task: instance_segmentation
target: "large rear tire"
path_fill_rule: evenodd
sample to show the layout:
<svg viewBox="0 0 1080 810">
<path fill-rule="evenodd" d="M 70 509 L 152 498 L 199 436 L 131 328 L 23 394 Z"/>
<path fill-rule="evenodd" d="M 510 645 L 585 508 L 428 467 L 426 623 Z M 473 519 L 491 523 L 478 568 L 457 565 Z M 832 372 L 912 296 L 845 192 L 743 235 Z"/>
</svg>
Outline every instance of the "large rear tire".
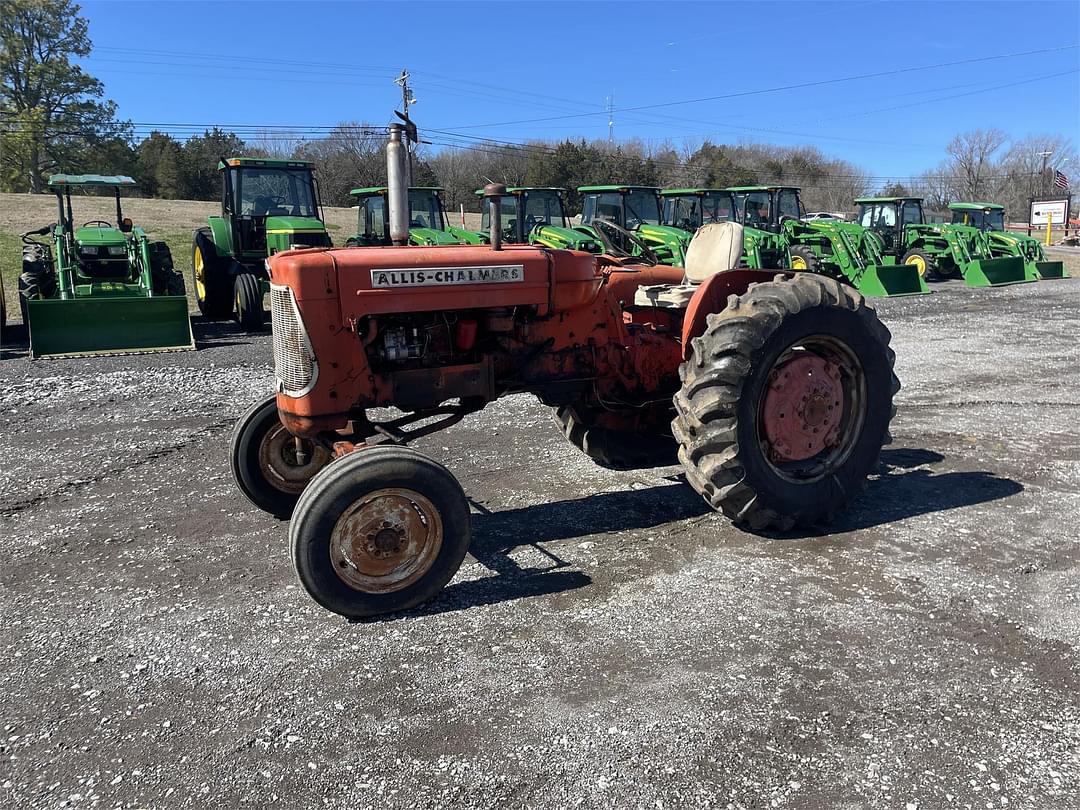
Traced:
<svg viewBox="0 0 1080 810">
<path fill-rule="evenodd" d="M 407 447 L 381 446 L 357 451 L 329 465 L 312 480 L 297 504 L 289 532 L 293 563 L 302 586 L 319 605 L 350 619 L 362 619 L 412 608 L 435 597 L 455 575 L 469 547 L 470 521 L 468 501 L 459 483 L 443 465 Z"/>
<path fill-rule="evenodd" d="M 225 261 L 218 256 L 209 228 L 202 228 L 195 231 L 192 248 L 192 274 L 193 292 L 200 312 L 207 320 L 219 320 L 229 318 L 233 311 L 233 282 L 225 266 Z"/>
<path fill-rule="evenodd" d="M 297 448 L 296 439 L 284 428 L 278 415 L 275 395 L 256 403 L 238 420 L 232 434 L 230 452 L 232 470 L 238 489 L 258 508 L 280 519 L 289 519 L 302 492 L 315 475 L 331 461 L 329 451 L 303 439 Z M 303 463 L 298 458 L 298 451 L 307 456 Z"/>
<path fill-rule="evenodd" d="M 614 411 L 606 410 L 580 403 L 558 406 L 553 413 L 566 439 L 602 467 L 619 470 L 636 469 L 677 464 L 677 446 L 670 432 L 671 407 L 667 404 L 647 406 L 643 408 Z"/>
<path fill-rule="evenodd" d="M 28 324 L 27 302 L 31 300 L 51 298 L 55 296 L 57 291 L 57 279 L 47 250 L 39 245 L 29 244 L 23 246 L 22 261 L 22 271 L 17 284 L 19 299 L 20 313 L 24 324 Z"/>
<path fill-rule="evenodd" d="M 675 398 L 677 416 L 672 425 L 687 480 L 712 506 L 751 530 L 787 529 L 827 522 L 864 487 L 867 475 L 876 468 L 881 448 L 887 440 L 893 396 L 900 386 L 892 370 L 895 355 L 889 347 L 890 333 L 858 292 L 827 277 L 799 273 L 793 278 L 755 285 L 719 313 L 708 315 L 706 331 L 691 341 L 692 357 L 679 368 L 683 386 Z"/>
</svg>

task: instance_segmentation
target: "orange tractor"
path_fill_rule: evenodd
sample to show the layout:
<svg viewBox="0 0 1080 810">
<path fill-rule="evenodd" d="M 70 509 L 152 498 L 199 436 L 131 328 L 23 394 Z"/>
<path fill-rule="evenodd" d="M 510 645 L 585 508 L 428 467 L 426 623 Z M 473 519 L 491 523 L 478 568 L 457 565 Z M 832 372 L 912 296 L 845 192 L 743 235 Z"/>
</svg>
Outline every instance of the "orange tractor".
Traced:
<svg viewBox="0 0 1080 810">
<path fill-rule="evenodd" d="M 685 269 L 650 263 L 648 249 L 625 250 L 637 237 L 605 221 L 599 229 L 608 251 L 600 255 L 500 243 L 499 186 L 488 186 L 492 245 L 409 247 L 401 133 L 392 125 L 388 151 L 391 234 L 397 246 L 292 250 L 268 260 L 277 394 L 251 408 L 233 430 L 233 470 L 240 489 L 255 505 L 290 522 L 291 553 L 301 584 L 320 605 L 349 618 L 364 618 L 410 608 L 434 597 L 453 578 L 470 545 L 470 508 L 460 484 L 441 463 L 405 446 L 408 440 L 445 428 L 507 393 L 532 393 L 551 408 L 566 437 L 601 465 L 619 468 L 680 463 L 690 485 L 737 524 L 756 531 L 814 525 L 829 520 L 862 488 L 887 437 L 896 381 L 889 333 L 857 291 L 824 276 L 737 269 L 744 240 L 738 223 L 722 223 L 701 228 L 688 249 Z M 369 411 L 391 405 L 403 414 L 378 422 Z"/>
</svg>

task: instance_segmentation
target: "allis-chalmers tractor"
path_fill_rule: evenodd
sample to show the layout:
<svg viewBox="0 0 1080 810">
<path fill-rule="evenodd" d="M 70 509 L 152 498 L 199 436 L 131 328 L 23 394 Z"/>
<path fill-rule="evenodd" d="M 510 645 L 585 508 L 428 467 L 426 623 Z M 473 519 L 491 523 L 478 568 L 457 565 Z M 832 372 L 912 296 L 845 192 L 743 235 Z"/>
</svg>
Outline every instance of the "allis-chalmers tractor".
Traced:
<svg viewBox="0 0 1080 810">
<path fill-rule="evenodd" d="M 602 465 L 623 468 L 681 463 L 688 481 L 714 507 L 750 530 L 784 530 L 828 521 L 862 488 L 887 438 L 896 382 L 889 333 L 855 289 L 814 274 L 735 269 L 742 247 L 741 225 L 731 222 L 701 228 L 688 249 L 686 268 L 642 264 L 640 259 L 522 245 L 502 247 L 498 186 L 488 186 L 492 225 L 490 246 L 409 247 L 402 132 L 392 124 L 388 149 L 391 230 L 396 246 L 292 250 L 269 258 L 277 396 L 254 405 L 233 430 L 233 470 L 240 488 L 256 506 L 290 521 L 291 553 L 301 584 L 320 605 L 349 618 L 363 618 L 413 607 L 437 595 L 457 571 L 470 545 L 470 508 L 462 487 L 442 464 L 403 445 L 408 440 L 448 426 L 503 395 L 528 391 L 552 408 L 566 438 Z M 395 406 L 403 415 L 377 421 L 370 409 Z"/>
</svg>

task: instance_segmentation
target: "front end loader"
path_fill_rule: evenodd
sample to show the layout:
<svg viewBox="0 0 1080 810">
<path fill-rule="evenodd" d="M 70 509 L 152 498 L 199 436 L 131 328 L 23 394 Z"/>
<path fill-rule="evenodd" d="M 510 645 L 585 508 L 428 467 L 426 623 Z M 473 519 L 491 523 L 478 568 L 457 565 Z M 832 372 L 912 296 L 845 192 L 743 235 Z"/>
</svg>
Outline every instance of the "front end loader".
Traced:
<svg viewBox="0 0 1080 810">
<path fill-rule="evenodd" d="M 956 202 L 949 205 L 954 225 L 973 226 L 985 234 L 991 256 L 995 258 L 1018 257 L 1024 261 L 1025 276 L 1028 280 L 1057 279 L 1068 277 L 1062 261 L 1047 261 L 1042 246 L 1038 240 L 1025 234 L 1007 231 L 1005 225 L 1005 210 L 1003 206 L 986 202 Z"/>
<path fill-rule="evenodd" d="M 409 244 L 419 246 L 466 244 L 476 244 L 481 243 L 459 229 L 450 228 L 441 197 L 441 187 L 409 187 L 408 192 L 409 224 Z M 349 194 L 355 199 L 358 212 L 358 231 L 345 242 L 347 247 L 391 245 L 388 216 L 388 188 L 384 186 L 353 189 Z"/>
<path fill-rule="evenodd" d="M 1015 256 L 993 258 L 986 234 L 978 228 L 965 224 L 926 224 L 921 197 L 867 197 L 856 199 L 855 203 L 859 206 L 857 220 L 860 225 L 874 231 L 882 241 L 882 253 L 888 263 L 914 266 L 925 281 L 932 281 L 939 278 L 962 277 L 967 286 L 978 287 L 1000 286 L 1035 280 L 1027 277 L 1023 258 Z"/>
<path fill-rule="evenodd" d="M 221 159 L 218 164 L 223 183 L 222 215 L 208 217 L 208 226 L 194 231 L 192 247 L 192 278 L 197 306 L 204 317 L 213 320 L 235 318 L 246 331 L 259 331 L 266 322 L 262 299 L 270 289 L 264 261 L 275 253 L 295 247 L 326 247 L 332 244 L 324 223 L 313 164 L 307 161 L 235 157 Z"/>
<path fill-rule="evenodd" d="M 878 297 L 926 294 L 930 291 L 914 268 L 887 264 L 881 250 L 882 242 L 875 234 L 856 224 L 830 219 L 806 221 L 799 188 L 787 186 L 745 186 L 728 189 L 734 194 L 736 216 L 751 234 L 746 251 L 748 264 L 780 261 L 785 249 L 791 269 L 823 274 L 852 285 L 864 295 Z"/>
<path fill-rule="evenodd" d="M 57 223 L 23 235 L 22 272 L 18 281 L 21 312 L 29 333 L 31 358 L 189 350 L 195 348 L 182 276 L 174 270 L 171 254 L 165 242 L 151 242 L 145 231 L 123 215 L 120 189 L 136 185 L 129 176 L 55 175 L 48 181 L 57 201 Z M 72 189 L 111 188 L 115 195 L 116 223 L 92 219 L 77 227 L 73 222 Z"/>
<path fill-rule="evenodd" d="M 602 466 L 623 469 L 681 463 L 689 484 L 738 525 L 757 532 L 815 526 L 831 519 L 864 485 L 886 440 L 897 382 L 888 332 L 857 290 L 821 275 L 737 269 L 744 239 L 738 223 L 713 223 L 698 230 L 686 253 L 685 268 L 660 265 L 638 257 L 502 244 L 501 185 L 485 189 L 491 212 L 491 245 L 409 247 L 402 126 L 391 125 L 388 159 L 393 247 L 283 252 L 269 258 L 277 396 L 255 403 L 233 430 L 232 467 L 239 488 L 258 508 L 288 519 L 292 561 L 303 589 L 324 608 L 355 620 L 406 610 L 436 597 L 456 573 L 470 544 L 470 502 L 460 483 L 440 462 L 405 445 L 445 428 L 507 393 L 532 393 L 551 409 L 560 430 L 572 445 Z M 650 251 L 637 234 L 619 228 L 625 242 L 646 257 Z M 619 226 L 601 219 L 603 232 Z"/>
</svg>

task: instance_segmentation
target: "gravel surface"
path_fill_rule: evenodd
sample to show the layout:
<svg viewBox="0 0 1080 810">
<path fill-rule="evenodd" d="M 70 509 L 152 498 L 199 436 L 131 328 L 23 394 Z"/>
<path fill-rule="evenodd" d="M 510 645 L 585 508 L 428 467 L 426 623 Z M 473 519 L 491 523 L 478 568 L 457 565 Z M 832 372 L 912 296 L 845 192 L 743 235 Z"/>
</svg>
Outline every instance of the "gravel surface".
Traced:
<svg viewBox="0 0 1080 810">
<path fill-rule="evenodd" d="M 943 283 L 933 296 L 880 302 L 904 387 L 881 473 L 828 535 L 775 538 L 742 533 L 706 508 L 673 468 L 619 474 L 595 467 L 560 438 L 546 409 L 526 396 L 508 398 L 417 446 L 450 466 L 475 504 L 473 552 L 445 594 L 422 611 L 353 625 L 316 607 L 296 585 L 286 550 L 287 526 L 249 507 L 232 483 L 224 449 L 233 420 L 271 387 L 270 339 L 196 321 L 198 353 L 30 362 L 18 345 L 0 360 L 0 657 L 0 807 L 594 807 L 1051 808 L 1080 806 L 1080 591 L 1080 388 L 1077 384 L 1080 282 L 1075 279 L 987 290 Z"/>
</svg>

